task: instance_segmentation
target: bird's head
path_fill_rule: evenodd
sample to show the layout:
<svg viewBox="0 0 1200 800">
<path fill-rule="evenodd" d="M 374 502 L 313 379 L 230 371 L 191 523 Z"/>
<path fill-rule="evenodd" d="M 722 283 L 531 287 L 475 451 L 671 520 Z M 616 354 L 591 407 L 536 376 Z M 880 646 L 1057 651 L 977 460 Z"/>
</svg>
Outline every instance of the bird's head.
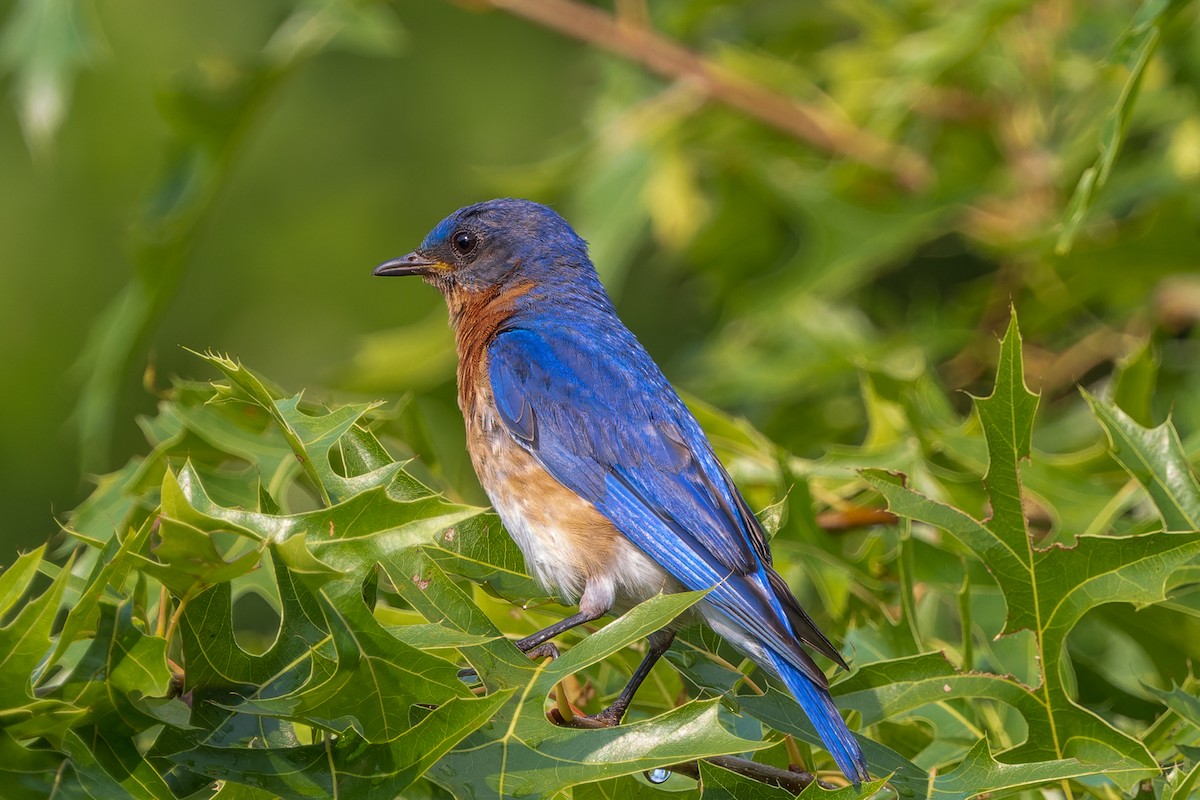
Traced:
<svg viewBox="0 0 1200 800">
<path fill-rule="evenodd" d="M 497 199 L 461 208 L 441 221 L 413 252 L 379 265 L 372 273 L 377 276 L 419 275 L 449 298 L 465 293 L 488 292 L 524 283 L 551 290 L 557 286 L 599 285 L 585 243 L 562 217 L 544 205 L 521 199 Z"/>
</svg>

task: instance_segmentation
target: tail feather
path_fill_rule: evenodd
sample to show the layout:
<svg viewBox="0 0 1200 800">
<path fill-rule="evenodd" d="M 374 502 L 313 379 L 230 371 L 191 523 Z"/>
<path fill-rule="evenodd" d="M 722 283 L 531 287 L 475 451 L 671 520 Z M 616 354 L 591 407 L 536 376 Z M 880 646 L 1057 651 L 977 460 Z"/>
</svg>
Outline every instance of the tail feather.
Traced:
<svg viewBox="0 0 1200 800">
<path fill-rule="evenodd" d="M 828 691 L 814 684 L 784 658 L 768 652 L 771 665 L 799 703 L 814 726 L 822 741 L 846 777 L 856 784 L 869 779 L 867 764 L 859 744 L 844 722 Z"/>
</svg>

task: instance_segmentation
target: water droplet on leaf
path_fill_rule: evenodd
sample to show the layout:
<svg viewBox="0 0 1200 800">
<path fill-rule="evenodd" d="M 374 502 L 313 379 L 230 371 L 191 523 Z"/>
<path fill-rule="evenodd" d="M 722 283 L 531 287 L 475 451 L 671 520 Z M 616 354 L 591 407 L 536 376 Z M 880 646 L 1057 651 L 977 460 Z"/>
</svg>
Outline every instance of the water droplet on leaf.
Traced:
<svg viewBox="0 0 1200 800">
<path fill-rule="evenodd" d="M 646 779 L 651 783 L 657 785 L 665 783 L 671 776 L 671 771 L 661 768 L 656 768 L 646 772 L 645 775 Z"/>
</svg>

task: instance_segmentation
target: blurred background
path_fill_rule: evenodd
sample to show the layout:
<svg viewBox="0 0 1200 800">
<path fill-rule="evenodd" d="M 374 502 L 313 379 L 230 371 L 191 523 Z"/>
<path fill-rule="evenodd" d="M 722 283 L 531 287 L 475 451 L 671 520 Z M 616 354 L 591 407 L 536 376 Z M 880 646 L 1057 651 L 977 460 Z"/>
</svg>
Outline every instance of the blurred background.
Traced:
<svg viewBox="0 0 1200 800">
<path fill-rule="evenodd" d="M 1044 394 L 1037 445 L 1062 450 L 1099 437 L 1073 387 L 1102 387 L 1117 366 L 1139 357 L 1154 370 L 1159 392 L 1135 413 L 1145 425 L 1171 414 L 1194 453 L 1200 424 L 1200 127 L 1200 45 L 1195 4 L 1002 0 L 798 3 L 794 0 L 374 2 L 347 0 L 207 0 L 203 3 L 89 0 L 0 0 L 0 75 L 10 104 L 0 115 L 0 354 L 6 391 L 0 392 L 0 560 L 45 540 L 100 476 L 147 448 L 136 422 L 171 376 L 216 377 L 185 348 L 226 352 L 308 397 L 382 397 L 416 411 L 412 443 L 468 500 L 483 501 L 461 454 L 461 423 L 454 402 L 452 341 L 439 295 L 425 285 L 371 279 L 373 265 L 412 249 L 438 220 L 461 205 L 503 195 L 551 202 L 584 236 L 622 315 L 679 388 L 748 420 L 803 457 L 862 440 L 868 421 L 864 393 L 926 373 L 965 411 L 969 392 L 985 392 L 1011 302 L 1020 312 L 1031 384 Z"/>
</svg>

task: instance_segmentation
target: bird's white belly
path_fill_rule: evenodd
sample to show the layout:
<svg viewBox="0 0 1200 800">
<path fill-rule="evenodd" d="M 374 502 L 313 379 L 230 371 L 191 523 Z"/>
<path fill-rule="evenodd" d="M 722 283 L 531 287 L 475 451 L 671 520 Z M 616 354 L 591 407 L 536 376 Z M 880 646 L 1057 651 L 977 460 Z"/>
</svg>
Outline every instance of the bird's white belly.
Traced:
<svg viewBox="0 0 1200 800">
<path fill-rule="evenodd" d="M 545 514 L 538 512 L 536 521 L 532 506 L 541 503 L 540 499 L 524 497 L 509 491 L 489 492 L 494 507 L 507 531 L 523 554 L 528 572 L 545 588 L 572 602 L 576 602 L 582 593 L 584 579 L 581 568 L 581 562 L 573 538 L 560 527 L 547 520 Z"/>
<path fill-rule="evenodd" d="M 622 611 L 662 591 L 679 591 L 682 587 L 625 536 L 589 502 L 554 479 L 531 455 L 518 446 L 491 418 L 477 428 L 471 452 L 479 478 L 503 524 L 523 554 L 530 574 L 543 586 L 570 604 L 580 603 L 581 608 Z"/>
<path fill-rule="evenodd" d="M 578 603 L 585 594 L 589 601 L 602 604 L 620 612 L 664 590 L 677 590 L 664 570 L 624 536 L 619 535 L 611 541 L 605 563 L 596 570 L 594 553 L 588 551 L 587 538 L 569 523 L 560 524 L 553 513 L 547 514 L 545 508 L 531 509 L 532 505 L 542 503 L 538 498 L 514 497 L 511 493 L 497 492 L 492 501 L 502 521 L 523 555 L 531 575 L 544 587 L 570 604 Z"/>
</svg>

